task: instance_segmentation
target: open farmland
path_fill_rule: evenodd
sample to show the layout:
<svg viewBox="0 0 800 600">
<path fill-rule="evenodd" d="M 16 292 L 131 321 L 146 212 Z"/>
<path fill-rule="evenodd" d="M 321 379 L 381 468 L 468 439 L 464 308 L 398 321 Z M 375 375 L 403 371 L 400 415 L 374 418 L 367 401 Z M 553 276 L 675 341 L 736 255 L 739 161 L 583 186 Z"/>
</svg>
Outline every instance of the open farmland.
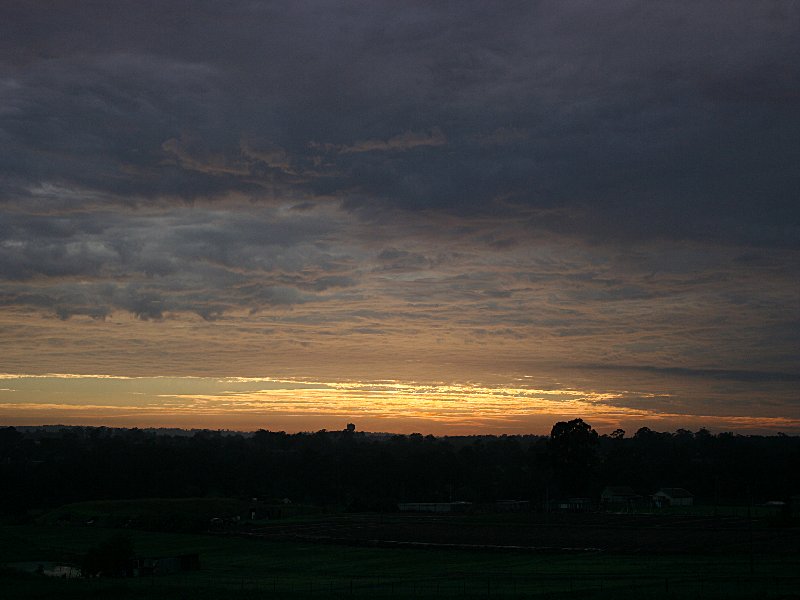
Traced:
<svg viewBox="0 0 800 600">
<path fill-rule="evenodd" d="M 511 549 L 548 552 L 597 550 L 602 552 L 663 554 L 680 553 L 727 554 L 773 553 L 788 554 L 800 552 L 800 532 L 795 528 L 771 527 L 768 521 L 731 516 L 711 516 L 589 513 L 585 514 L 559 514 L 521 513 L 505 515 L 435 516 L 412 514 L 330 516 L 291 523 L 277 523 L 253 529 L 251 533 L 267 539 L 309 541 L 381 546 L 420 544 Z"/>
<path fill-rule="evenodd" d="M 800 586 L 800 531 L 796 528 L 771 528 L 760 520 L 751 524 L 745 520 L 637 515 L 542 515 L 528 514 L 435 516 L 394 514 L 390 515 L 344 515 L 298 518 L 252 529 L 212 534 L 165 533 L 71 525 L 29 525 L 0 527 L 0 562 L 6 565 L 23 561 L 77 561 L 87 549 L 120 530 L 129 535 L 138 554 L 160 556 L 192 552 L 201 555 L 201 570 L 142 578 L 79 580 L 63 580 L 21 574 L 7 568 L 2 571 L 2 585 L 15 598 L 168 598 L 319 598 L 490 598 L 559 597 L 580 594 L 583 598 L 621 597 L 706 598 L 797 597 Z M 693 551 L 680 551 L 679 540 Z"/>
</svg>

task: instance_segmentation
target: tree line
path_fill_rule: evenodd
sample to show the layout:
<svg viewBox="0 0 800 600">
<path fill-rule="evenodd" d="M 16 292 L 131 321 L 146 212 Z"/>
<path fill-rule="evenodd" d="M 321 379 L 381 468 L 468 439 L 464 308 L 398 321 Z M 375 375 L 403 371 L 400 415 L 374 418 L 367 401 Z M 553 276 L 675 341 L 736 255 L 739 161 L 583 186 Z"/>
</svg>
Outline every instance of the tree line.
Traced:
<svg viewBox="0 0 800 600">
<path fill-rule="evenodd" d="M 627 485 L 646 495 L 661 487 L 684 487 L 692 492 L 698 502 L 726 504 L 788 500 L 800 492 L 800 438 L 786 435 L 762 436 L 696 431 L 657 432 L 643 427 L 630 436 L 621 430 L 601 436 L 586 422 L 576 419 L 555 424 L 549 436 L 524 435 L 470 436 L 376 435 L 346 430 L 291 434 L 263 429 L 251 434 L 203 430 L 192 434 L 98 427 L 28 428 L 0 427 L 0 510 L 7 514 L 87 500 L 157 497 L 169 498 L 214 496 L 271 498 L 357 510 L 393 510 L 398 502 L 464 501 L 489 503 L 500 500 L 529 500 L 534 509 L 558 498 L 577 497 L 597 498 L 605 485 Z"/>
</svg>

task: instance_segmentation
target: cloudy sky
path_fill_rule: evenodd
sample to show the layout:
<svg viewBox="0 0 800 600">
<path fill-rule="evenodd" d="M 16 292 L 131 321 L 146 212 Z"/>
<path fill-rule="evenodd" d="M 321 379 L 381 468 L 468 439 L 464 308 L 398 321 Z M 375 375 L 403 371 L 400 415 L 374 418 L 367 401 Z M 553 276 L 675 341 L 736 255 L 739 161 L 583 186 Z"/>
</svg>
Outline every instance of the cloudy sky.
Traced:
<svg viewBox="0 0 800 600">
<path fill-rule="evenodd" d="M 582 416 L 598 429 L 675 428 L 800 433 L 800 5 L 793 0 L 480 2 L 298 1 L 27 1 L 1 3 L 0 20 L 0 422 L 305 430 L 338 429 L 353 420 L 360 429 L 431 433 L 547 433 L 554 420 Z"/>
</svg>

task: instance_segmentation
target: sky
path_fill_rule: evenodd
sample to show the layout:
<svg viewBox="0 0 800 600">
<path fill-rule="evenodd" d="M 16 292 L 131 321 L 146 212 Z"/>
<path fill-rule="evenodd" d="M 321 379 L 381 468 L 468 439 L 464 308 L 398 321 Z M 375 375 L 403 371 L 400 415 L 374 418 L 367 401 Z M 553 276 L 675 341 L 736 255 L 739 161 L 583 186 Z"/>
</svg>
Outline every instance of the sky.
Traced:
<svg viewBox="0 0 800 600">
<path fill-rule="evenodd" d="M 361 430 L 445 434 L 548 433 L 554 421 L 582 417 L 599 431 L 684 428 L 747 433 L 800 432 L 800 4 L 792 0 L 415 2 L 410 1 L 28 1 L 0 4 L 0 424 L 66 424 L 287 430 L 341 429 L 351 421 Z"/>
</svg>

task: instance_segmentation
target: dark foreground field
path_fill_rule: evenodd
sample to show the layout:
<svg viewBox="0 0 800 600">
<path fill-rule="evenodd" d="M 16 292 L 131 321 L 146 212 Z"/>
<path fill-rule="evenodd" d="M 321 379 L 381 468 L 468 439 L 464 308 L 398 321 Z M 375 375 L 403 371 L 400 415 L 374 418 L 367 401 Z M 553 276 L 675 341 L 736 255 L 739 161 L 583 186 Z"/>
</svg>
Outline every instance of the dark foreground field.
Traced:
<svg viewBox="0 0 800 600">
<path fill-rule="evenodd" d="M 200 553 L 201 570 L 140 578 L 116 579 L 54 579 L 5 568 L 0 573 L 2 598 L 357 598 L 528 598 L 532 597 L 635 598 L 800 598 L 800 533 L 797 528 L 776 528 L 761 520 L 684 516 L 618 515 L 539 515 L 535 514 L 436 516 L 392 515 L 341 515 L 301 518 L 234 531 L 200 534 L 162 533 L 87 526 L 44 524 L 0 527 L 0 564 L 44 561 L 76 562 L 91 547 L 120 531 L 131 537 L 138 555 L 155 556 Z"/>
<path fill-rule="evenodd" d="M 265 526 L 252 528 L 252 535 L 272 540 L 306 541 L 387 547 L 407 547 L 422 546 L 458 549 L 480 548 L 487 551 L 496 550 L 552 553 L 597 551 L 615 554 L 644 554 L 773 555 L 791 555 L 800 551 L 798 529 L 787 527 L 771 527 L 767 521 L 727 515 L 678 514 L 549 513 L 518 513 L 514 514 L 456 515 L 437 516 L 407 514 L 330 516 L 289 523 L 274 522 Z"/>
</svg>

